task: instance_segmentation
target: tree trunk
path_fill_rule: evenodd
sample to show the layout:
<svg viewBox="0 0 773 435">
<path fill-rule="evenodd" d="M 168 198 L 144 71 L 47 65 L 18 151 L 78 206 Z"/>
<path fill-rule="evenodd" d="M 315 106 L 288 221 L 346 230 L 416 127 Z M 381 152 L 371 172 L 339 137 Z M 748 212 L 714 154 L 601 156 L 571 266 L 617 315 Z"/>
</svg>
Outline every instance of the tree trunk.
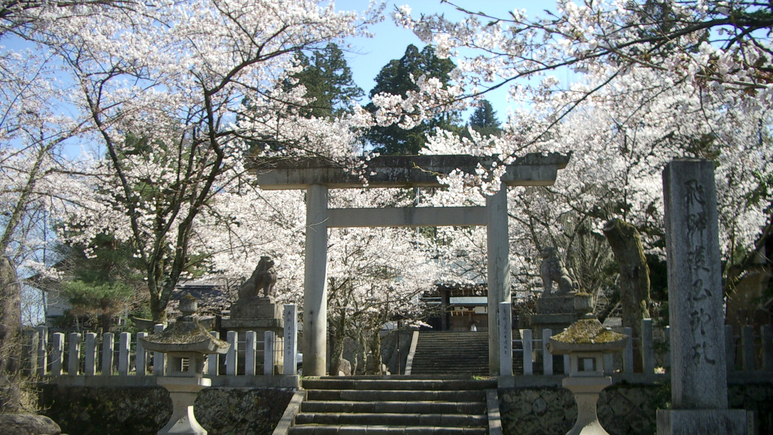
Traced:
<svg viewBox="0 0 773 435">
<path fill-rule="evenodd" d="M 641 338 L 641 320 L 649 317 L 648 310 L 650 302 L 650 289 L 649 270 L 643 250 L 639 233 L 634 226 L 620 220 L 612 219 L 605 224 L 603 231 L 611 247 L 617 263 L 620 277 L 620 302 L 622 306 L 623 315 L 622 322 L 623 326 L 632 327 L 633 337 Z M 641 358 L 637 356 L 634 360 L 636 368 L 641 366 Z"/>
<path fill-rule="evenodd" d="M 329 376 L 338 376 L 340 364 L 343 355 L 345 335 L 345 329 L 346 315 L 345 310 L 340 310 L 340 314 L 338 320 L 332 339 L 332 349 L 330 359 Z"/>
<path fill-rule="evenodd" d="M 17 278 L 16 271 L 7 257 L 0 257 L 0 409 L 11 411 L 19 411 L 22 407 L 19 374 L 22 343 L 21 338 L 21 315 L 20 294 L 21 288 Z"/>
<path fill-rule="evenodd" d="M 382 370 L 381 341 L 381 337 L 379 332 L 380 328 L 371 328 L 372 334 L 371 339 L 369 342 L 369 346 L 370 354 L 368 362 L 368 374 L 383 375 Z"/>
</svg>

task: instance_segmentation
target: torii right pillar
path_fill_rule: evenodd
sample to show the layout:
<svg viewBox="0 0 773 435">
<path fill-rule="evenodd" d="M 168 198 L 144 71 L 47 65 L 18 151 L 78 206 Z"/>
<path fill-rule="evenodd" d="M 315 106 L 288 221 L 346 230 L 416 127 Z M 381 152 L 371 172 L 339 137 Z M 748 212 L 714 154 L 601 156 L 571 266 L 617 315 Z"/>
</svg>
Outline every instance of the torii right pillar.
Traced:
<svg viewBox="0 0 773 435">
<path fill-rule="evenodd" d="M 657 411 L 657 435 L 711 435 L 748 434 L 746 410 L 728 410 L 727 371 L 725 361 L 723 296 L 718 231 L 717 203 L 713 163 L 705 160 L 674 160 L 667 165 L 663 172 L 670 322 L 672 409 Z"/>
</svg>

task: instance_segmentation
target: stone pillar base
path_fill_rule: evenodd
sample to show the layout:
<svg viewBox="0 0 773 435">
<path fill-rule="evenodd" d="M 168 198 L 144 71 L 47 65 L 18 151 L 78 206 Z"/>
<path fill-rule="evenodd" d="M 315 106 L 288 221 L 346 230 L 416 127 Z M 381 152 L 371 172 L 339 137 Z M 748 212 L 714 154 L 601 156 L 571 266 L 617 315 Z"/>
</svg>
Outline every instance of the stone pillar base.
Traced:
<svg viewBox="0 0 773 435">
<path fill-rule="evenodd" d="M 193 405 L 188 405 L 186 409 L 185 415 L 176 421 L 171 421 L 163 428 L 158 433 L 158 435 L 176 434 L 177 435 L 207 435 L 207 431 L 199 425 L 195 418 Z"/>
<path fill-rule="evenodd" d="M 747 422 L 747 411 L 722 409 L 712 410 L 666 410 L 658 409 L 657 414 L 657 435 L 692 435 L 696 434 L 707 435 L 731 435 L 752 434 L 748 426 L 753 419 Z"/>
</svg>

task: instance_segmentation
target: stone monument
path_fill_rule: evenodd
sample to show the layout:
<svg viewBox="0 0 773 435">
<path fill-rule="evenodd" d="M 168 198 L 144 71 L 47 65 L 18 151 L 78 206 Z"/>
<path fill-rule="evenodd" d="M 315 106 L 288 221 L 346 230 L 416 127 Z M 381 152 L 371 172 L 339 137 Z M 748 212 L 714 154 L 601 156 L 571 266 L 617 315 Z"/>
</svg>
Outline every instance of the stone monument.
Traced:
<svg viewBox="0 0 773 435">
<path fill-rule="evenodd" d="M 537 336 L 541 336 L 542 330 L 561 331 L 578 319 L 574 306 L 574 298 L 575 290 L 573 281 L 568 271 L 558 256 L 555 247 L 546 247 L 541 252 L 542 261 L 540 272 L 543 284 L 543 292 L 536 302 L 536 314 L 528 315 L 528 326 L 536 331 Z M 553 290 L 554 282 L 557 288 Z"/>
<path fill-rule="evenodd" d="M 238 300 L 231 305 L 230 318 L 222 320 L 221 325 L 224 330 L 238 332 L 240 341 L 246 340 L 246 331 L 255 331 L 258 338 L 262 338 L 267 330 L 276 333 L 276 345 L 281 349 L 284 326 L 282 311 L 282 307 L 277 305 L 274 300 L 274 286 L 277 280 L 277 276 L 274 266 L 274 261 L 268 256 L 262 256 L 257 266 L 250 277 L 240 287 L 238 291 Z"/>
<path fill-rule="evenodd" d="M 745 434 L 747 429 L 746 410 L 728 410 L 728 394 L 725 352 L 723 296 L 718 230 L 717 204 L 713 163 L 705 160 L 676 160 L 669 163 L 663 171 L 664 202 L 669 291 L 669 311 L 670 321 L 672 410 L 657 410 L 658 435 L 679 434 Z"/>
</svg>

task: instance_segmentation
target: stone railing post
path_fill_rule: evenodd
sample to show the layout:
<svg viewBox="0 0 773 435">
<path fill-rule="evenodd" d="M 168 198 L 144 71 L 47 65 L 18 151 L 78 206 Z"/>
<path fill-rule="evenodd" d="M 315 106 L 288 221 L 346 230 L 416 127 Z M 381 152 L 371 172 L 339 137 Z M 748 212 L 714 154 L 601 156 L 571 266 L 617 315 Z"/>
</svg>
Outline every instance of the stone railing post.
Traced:
<svg viewBox="0 0 773 435">
<path fill-rule="evenodd" d="M 655 362 L 654 348 L 653 325 L 652 319 L 641 319 L 641 329 L 642 333 L 641 337 L 641 347 L 642 365 L 645 376 L 649 376 L 654 374 Z"/>
<path fill-rule="evenodd" d="M 126 332 L 121 332 L 119 335 L 118 364 L 118 375 L 125 376 L 129 374 L 130 360 L 131 333 Z"/>
<path fill-rule="evenodd" d="M 257 350 L 256 345 L 257 344 L 256 333 L 255 331 L 246 331 L 245 336 L 245 375 L 252 376 L 256 375 L 256 354 Z M 265 343 L 264 345 L 264 353 L 265 351 Z"/>
<path fill-rule="evenodd" d="M 499 305 L 499 329 L 500 337 L 499 341 L 500 345 L 500 373 L 499 371 L 500 376 L 512 376 L 512 362 L 513 358 L 512 341 L 512 311 L 510 302 L 501 302 Z"/>
<path fill-rule="evenodd" d="M 80 351 L 81 333 L 69 333 L 68 354 L 68 375 L 79 375 Z"/>
<path fill-rule="evenodd" d="M 165 376 L 165 372 L 166 354 L 162 352 L 153 352 L 153 376 Z M 163 332 L 165 328 L 163 324 L 155 324 L 154 327 L 154 333 Z"/>
<path fill-rule="evenodd" d="M 238 333 L 235 331 L 227 331 L 227 342 L 230 346 L 226 354 L 226 374 L 230 376 L 235 376 L 238 372 L 237 368 L 238 360 L 238 344 Z"/>
<path fill-rule="evenodd" d="M 523 362 L 524 371 L 524 375 L 533 375 L 533 331 L 530 329 L 525 329 L 522 334 Z"/>
<path fill-rule="evenodd" d="M 145 376 L 147 372 L 147 353 L 145 349 L 144 345 L 141 339 L 145 339 L 148 335 L 147 332 L 138 332 L 137 335 L 136 345 L 135 362 L 136 376 Z"/>
<path fill-rule="evenodd" d="M 742 364 L 744 372 L 750 373 L 755 371 L 755 363 L 754 340 L 754 331 L 752 326 L 743 326 L 741 331 L 742 355 Z"/>
<path fill-rule="evenodd" d="M 773 372 L 773 328 L 769 325 L 763 325 L 761 329 L 762 357 L 762 369 L 767 372 Z"/>
<path fill-rule="evenodd" d="M 52 365 L 52 370 L 51 374 L 54 376 L 61 376 L 62 374 L 63 363 L 64 347 L 64 333 L 56 333 L 52 334 L 52 355 L 51 359 Z"/>
<path fill-rule="evenodd" d="M 274 362 L 275 340 L 275 333 L 272 331 L 264 331 L 264 341 L 263 350 L 264 348 L 263 374 L 266 376 L 270 376 L 274 374 Z"/>
<path fill-rule="evenodd" d="M 29 375 L 37 374 L 38 369 L 38 359 L 37 354 L 39 343 L 39 332 L 35 329 L 25 329 L 23 333 L 22 360 L 22 364 L 23 372 Z"/>
<path fill-rule="evenodd" d="M 724 334 L 726 357 L 726 369 L 728 374 L 735 371 L 736 354 L 735 339 L 732 325 L 724 325 Z"/>
<path fill-rule="evenodd" d="M 104 376 L 111 376 L 114 362 L 114 334 L 110 332 L 103 334 L 102 347 L 102 357 L 101 374 Z"/>
<path fill-rule="evenodd" d="M 550 338 L 552 335 L 552 330 L 547 328 L 542 330 L 542 344 L 543 366 L 543 375 L 553 375 L 553 354 L 548 351 L 548 346 Z"/>
<path fill-rule="evenodd" d="M 218 354 L 216 353 L 212 353 L 207 356 L 207 374 L 210 376 L 218 376 L 219 367 Z M 217 339 L 219 339 L 219 332 L 214 331 L 210 333 Z"/>
<path fill-rule="evenodd" d="M 664 331 L 665 347 L 666 349 L 664 359 L 664 364 L 666 369 L 670 372 L 671 364 L 671 333 L 670 326 L 666 326 Z"/>
<path fill-rule="evenodd" d="M 623 327 L 623 334 L 631 337 L 627 342 L 623 351 L 623 357 L 624 373 L 630 374 L 634 374 L 634 360 L 633 343 L 634 339 L 632 333 L 632 327 Z"/>
<path fill-rule="evenodd" d="M 295 304 L 288 304 L 284 306 L 283 318 L 284 322 L 284 344 L 283 373 L 285 375 L 295 375 L 297 368 L 297 310 Z"/>
<path fill-rule="evenodd" d="M 92 376 L 96 374 L 97 337 L 96 333 L 90 332 L 85 334 L 85 355 L 84 374 L 88 376 Z"/>
<path fill-rule="evenodd" d="M 38 372 L 38 376 L 45 376 L 48 372 L 47 366 L 48 362 L 47 358 L 48 354 L 47 352 L 48 344 L 48 328 L 45 326 L 39 326 L 35 328 L 38 330 L 39 336 L 37 352 Z"/>
</svg>

